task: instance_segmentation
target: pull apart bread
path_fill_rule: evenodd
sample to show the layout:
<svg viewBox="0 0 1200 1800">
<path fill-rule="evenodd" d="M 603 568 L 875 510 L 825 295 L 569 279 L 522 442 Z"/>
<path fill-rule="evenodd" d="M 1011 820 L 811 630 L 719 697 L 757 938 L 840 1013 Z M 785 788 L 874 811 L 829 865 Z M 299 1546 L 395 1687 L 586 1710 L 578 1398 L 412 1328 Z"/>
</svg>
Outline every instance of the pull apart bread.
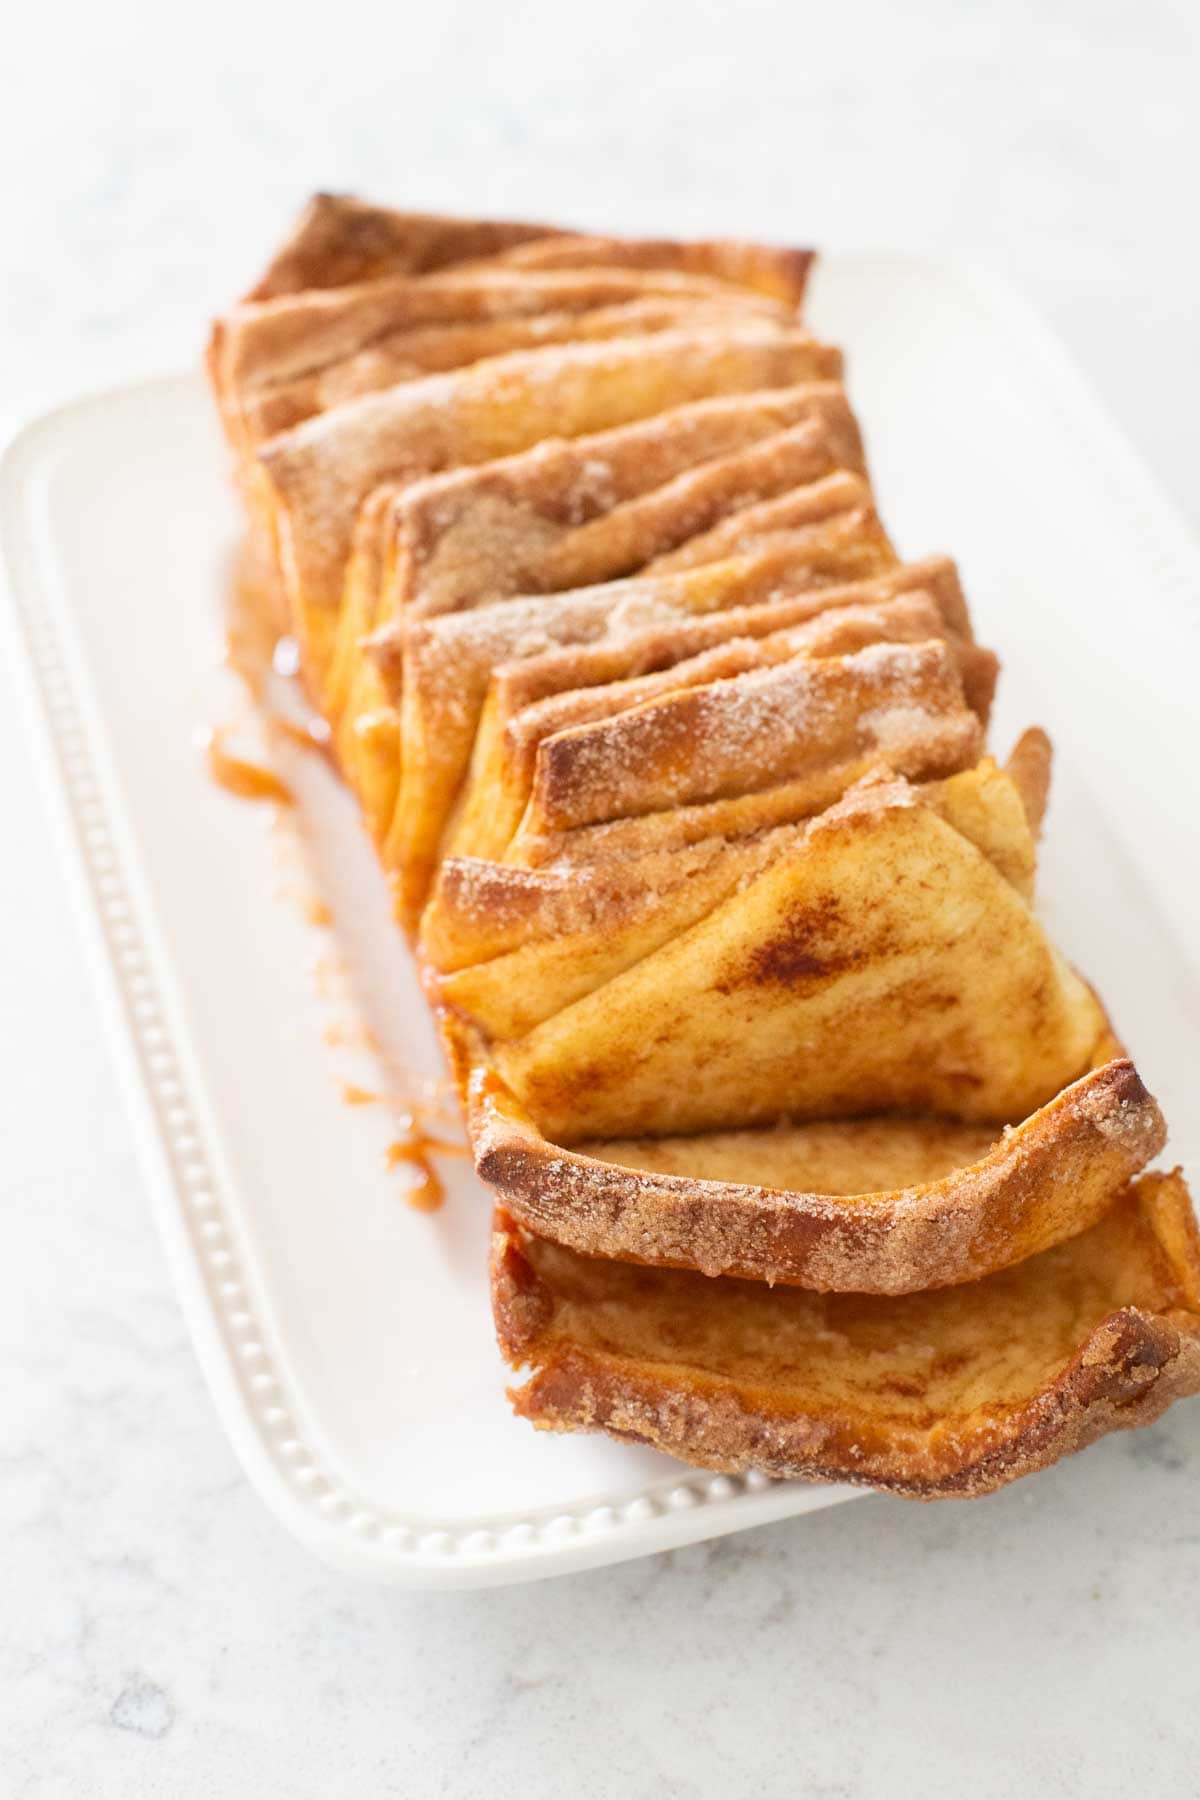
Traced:
<svg viewBox="0 0 1200 1800">
<path fill-rule="evenodd" d="M 208 365 L 247 515 L 251 596 L 267 621 L 296 640 L 303 679 L 386 869 L 462 1097 L 479 1172 L 498 1197 L 490 1278 L 501 1350 L 530 1375 L 512 1402 L 537 1427 L 635 1437 L 704 1467 L 866 1483 L 921 1497 L 984 1492 L 1200 1390 L 1200 1243 L 1181 1174 L 1144 1174 L 1167 1129 L 1092 989 L 1056 952 L 1032 908 L 1037 844 L 1049 790 L 1050 742 L 1034 728 L 1000 765 L 985 748 L 998 661 L 977 642 L 953 562 L 901 560 L 879 519 L 838 350 L 810 335 L 799 318 L 811 253 L 731 241 L 672 243 L 401 213 L 321 195 L 244 300 L 213 328 Z"/>
</svg>

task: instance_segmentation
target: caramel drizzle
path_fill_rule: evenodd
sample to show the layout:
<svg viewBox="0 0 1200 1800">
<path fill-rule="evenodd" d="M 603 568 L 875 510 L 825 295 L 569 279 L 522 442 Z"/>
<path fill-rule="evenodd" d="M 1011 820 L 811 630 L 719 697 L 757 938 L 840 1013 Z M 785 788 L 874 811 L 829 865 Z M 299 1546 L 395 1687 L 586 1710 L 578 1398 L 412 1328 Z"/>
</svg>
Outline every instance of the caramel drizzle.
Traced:
<svg viewBox="0 0 1200 1800">
<path fill-rule="evenodd" d="M 270 610 L 241 570 L 231 585 L 226 636 L 226 664 L 241 678 L 256 703 L 270 733 L 309 750 L 328 754 L 330 732 L 327 722 L 304 703 L 298 682 L 299 656 L 295 641 L 270 629 Z M 407 1099 L 395 1110 L 401 1134 L 386 1147 L 386 1167 L 411 1169 L 413 1177 L 405 1190 L 405 1200 L 414 1210 L 431 1213 L 443 1206 L 446 1188 L 432 1160 L 433 1155 L 466 1155 L 467 1145 L 430 1133 L 420 1116 L 419 1103 Z M 292 791 L 273 772 L 226 749 L 227 730 L 213 727 L 203 735 L 209 770 L 220 786 L 240 797 L 294 805 Z M 396 1102 L 355 1084 L 345 1083 L 341 1091 L 346 1104 L 354 1106 Z M 320 899 L 312 901 L 308 914 L 312 923 L 325 924 L 332 918 L 328 906 Z M 283 709 L 271 686 L 285 686 L 285 698 L 303 709 L 298 718 Z"/>
<path fill-rule="evenodd" d="M 431 1159 L 431 1153 L 462 1155 L 467 1153 L 464 1145 L 430 1135 L 414 1114 L 402 1115 L 405 1121 L 404 1134 L 389 1145 L 386 1155 L 388 1169 L 404 1166 L 414 1171 L 414 1178 L 405 1191 L 406 1202 L 414 1209 L 423 1212 L 433 1212 L 441 1207 L 445 1199 L 444 1184 Z"/>
<path fill-rule="evenodd" d="M 425 1125 L 414 1105 L 410 1102 L 396 1112 L 401 1134 L 386 1148 L 386 1164 L 389 1170 L 401 1166 L 415 1173 L 405 1190 L 405 1199 L 410 1206 L 421 1212 L 434 1212 L 444 1204 L 445 1185 L 431 1159 L 433 1155 L 466 1155 L 467 1147 L 463 1143 L 435 1135 Z M 359 1106 L 383 1103 L 386 1097 L 351 1083 L 343 1083 L 342 1094 L 345 1104 Z"/>
<path fill-rule="evenodd" d="M 226 599 L 225 665 L 239 677 L 254 700 L 270 735 L 309 750 L 327 751 L 330 735 L 326 721 L 308 706 L 295 679 L 300 662 L 294 640 L 279 636 L 270 619 L 270 611 L 244 567 L 237 568 Z M 240 798 L 294 805 L 293 793 L 274 771 L 230 749 L 231 728 L 219 726 L 207 729 L 200 739 L 213 780 L 224 790 Z M 272 675 L 278 678 L 273 690 Z"/>
<path fill-rule="evenodd" d="M 211 777 L 223 790 L 240 798 L 257 801 L 267 801 L 280 805 L 294 805 L 294 797 L 290 789 L 272 770 L 229 749 L 230 732 L 227 728 L 213 727 L 204 730 L 200 741 Z"/>
</svg>

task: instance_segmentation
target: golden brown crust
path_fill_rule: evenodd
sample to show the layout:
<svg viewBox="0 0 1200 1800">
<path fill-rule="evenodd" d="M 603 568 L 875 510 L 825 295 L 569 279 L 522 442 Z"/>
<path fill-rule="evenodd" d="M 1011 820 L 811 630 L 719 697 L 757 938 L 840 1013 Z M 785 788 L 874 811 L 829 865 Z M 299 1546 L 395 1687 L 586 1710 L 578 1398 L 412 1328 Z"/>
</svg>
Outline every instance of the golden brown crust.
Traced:
<svg viewBox="0 0 1200 1800">
<path fill-rule="evenodd" d="M 878 1155 L 876 1120 L 821 1127 L 826 1168 L 839 1166 L 838 1192 L 793 1191 L 661 1170 L 675 1142 L 614 1145 L 621 1161 L 607 1160 L 603 1143 L 582 1152 L 548 1142 L 494 1073 L 479 1069 L 472 1080 L 469 1120 L 477 1170 L 508 1214 L 527 1230 L 591 1256 L 800 1285 L 815 1290 L 898 1295 L 973 1280 L 1018 1262 L 1087 1228 L 1110 1208 L 1114 1195 L 1161 1150 L 1166 1136 L 1162 1115 L 1129 1061 L 1118 1059 L 1086 1074 L 1019 1125 L 996 1138 L 985 1154 L 934 1179 L 887 1191 L 862 1191 L 853 1186 L 860 1157 L 855 1134 L 863 1136 L 862 1161 Z M 805 1127 L 780 1134 L 768 1127 L 762 1135 L 775 1162 L 784 1148 L 801 1168 L 806 1158 Z M 699 1137 L 680 1146 L 692 1171 L 705 1167 L 705 1138 Z M 724 1162 L 753 1161 L 752 1134 L 742 1134 Z M 912 1121 L 908 1157 L 921 1147 L 920 1121 Z M 930 1121 L 930 1138 L 947 1141 L 946 1125 Z M 966 1145 L 980 1136 L 958 1127 Z"/>
<path fill-rule="evenodd" d="M 237 307 L 214 325 L 211 365 L 234 440 L 248 447 L 315 414 L 368 392 L 520 349 L 773 317 L 784 321 L 786 312 L 762 297 L 677 275 L 600 270 L 571 273 L 526 273 L 485 266 L 476 270 L 416 278 L 394 278 L 330 290 L 313 290 Z"/>
<path fill-rule="evenodd" d="M 974 841 L 905 782 L 861 782 L 690 929 L 517 1038 L 492 1044 L 493 1065 L 549 1137 L 559 1142 L 727 1129 L 789 1117 L 800 1120 L 905 1112 L 1002 1123 L 1025 1117 L 1092 1065 L 1106 1022 L 1094 995 L 1056 953 L 1023 897 Z"/>
<path fill-rule="evenodd" d="M 547 241 L 564 234 L 549 226 L 397 211 L 372 205 L 350 196 L 318 193 L 308 202 L 287 237 L 244 298 L 259 301 L 304 290 L 333 288 L 394 275 L 420 275 L 471 259 L 493 256 L 526 242 Z"/>
<path fill-rule="evenodd" d="M 516 1411 L 544 1430 L 600 1430 L 643 1441 L 698 1466 L 731 1472 L 754 1468 L 779 1478 L 855 1482 L 922 1499 L 982 1495 L 1088 1445 L 1107 1432 L 1149 1423 L 1177 1398 L 1200 1390 L 1200 1322 L 1196 1302 L 1200 1250 L 1185 1186 L 1177 1175 L 1142 1177 L 1091 1230 L 1012 1269 L 971 1285 L 896 1299 L 826 1296 L 587 1259 L 521 1234 L 499 1214 L 492 1259 L 493 1304 L 501 1347 L 511 1363 L 531 1365 L 532 1377 L 511 1395 Z"/>
<path fill-rule="evenodd" d="M 667 697 L 673 702 L 689 689 L 722 695 L 735 678 L 775 669 L 782 675 L 800 660 L 843 661 L 848 670 L 856 653 L 881 644 L 925 645 L 944 636 L 942 615 L 930 597 L 917 591 L 874 605 L 852 605 L 823 612 L 790 629 L 760 637 L 732 638 L 652 673 L 554 694 L 524 706 L 510 704 L 503 669 L 493 679 L 476 740 L 470 778 L 463 792 L 448 853 L 505 858 L 525 815 L 530 836 L 570 831 L 597 821 L 552 817 L 534 797 L 540 766 L 552 763 L 557 747 L 583 726 L 598 727 Z M 887 765 L 915 774 L 946 768 L 946 736 L 927 718 L 902 743 L 886 698 L 880 698 L 878 720 L 886 740 Z M 996 666 L 989 652 L 947 636 L 945 642 L 968 708 L 984 723 Z M 734 763 L 719 726 L 709 730 L 701 755 L 712 758 L 712 779 L 732 777 Z M 600 773 L 608 752 L 596 744 L 590 765 L 612 801 L 619 804 L 623 759 L 614 735 L 615 766 L 610 774 Z M 767 753 L 758 765 L 768 783 L 799 778 L 798 766 L 780 773 Z M 885 753 L 872 749 L 863 759 L 858 743 L 851 752 L 842 746 L 855 776 Z M 819 798 L 833 798 L 846 781 L 826 779 L 830 764 L 822 764 Z M 836 697 L 827 720 L 826 747 L 837 744 Z M 969 729 L 961 739 L 955 725 L 952 741 L 978 749 L 978 735 Z M 905 684 L 903 706 L 906 722 L 912 723 L 913 693 Z M 650 761 L 640 770 L 638 790 L 644 789 Z M 623 816 L 637 816 L 642 806 L 623 808 Z M 720 797 L 715 791 L 684 804 Z"/>
<path fill-rule="evenodd" d="M 760 244 L 734 238 L 691 242 L 666 239 L 635 240 L 595 236 L 574 236 L 517 246 L 505 254 L 511 266 L 546 269 L 604 265 L 631 268 L 674 268 L 684 272 L 712 277 L 780 299 L 794 309 L 801 307 L 815 255 L 810 249 Z"/>
<path fill-rule="evenodd" d="M 944 558 L 900 567 L 865 581 L 827 585 L 841 569 L 839 546 L 821 531 L 818 543 L 799 537 L 787 549 L 673 576 L 630 579 L 580 591 L 445 614 L 395 627 L 371 638 L 369 652 L 388 703 L 403 708 L 403 777 L 387 860 L 402 871 L 416 906 L 424 902 L 447 818 L 468 766 L 490 686 L 496 718 L 506 718 L 557 693 L 599 687 L 670 667 L 733 638 L 756 637 L 804 625 L 827 611 L 886 603 L 906 593 L 925 592 L 935 601 L 947 631 L 969 636 L 969 623 L 954 565 Z M 968 700 L 983 717 L 986 695 L 976 682 Z M 857 528 L 849 537 L 858 554 Z"/>
<path fill-rule="evenodd" d="M 879 764 L 915 779 L 950 773 L 977 761 L 982 745 L 977 717 L 966 707 L 955 655 L 944 642 L 880 644 L 850 654 L 811 658 L 804 656 L 698 687 L 674 690 L 603 721 L 564 729 L 539 746 L 527 823 L 530 836 L 695 805 L 761 789 L 814 772 L 836 771 L 830 781 L 820 780 L 821 804 L 829 804 L 869 767 Z"/>
<path fill-rule="evenodd" d="M 1053 755 L 1050 737 L 1039 727 L 1030 727 L 1020 735 L 1006 763 L 1007 772 L 1019 790 L 1031 830 L 1035 838 L 1040 838 L 1049 798 Z"/>
<path fill-rule="evenodd" d="M 574 437 L 650 416 L 669 407 L 707 396 L 787 385 L 839 373 L 837 357 L 804 334 L 760 325 L 720 331 L 666 332 L 653 336 L 518 352 L 365 396 L 312 419 L 262 445 L 257 457 L 272 487 L 281 560 L 292 601 L 296 627 L 318 692 L 324 684 L 358 507 L 383 481 L 403 484 L 454 466 L 483 462 L 527 448 L 548 437 Z"/>
</svg>

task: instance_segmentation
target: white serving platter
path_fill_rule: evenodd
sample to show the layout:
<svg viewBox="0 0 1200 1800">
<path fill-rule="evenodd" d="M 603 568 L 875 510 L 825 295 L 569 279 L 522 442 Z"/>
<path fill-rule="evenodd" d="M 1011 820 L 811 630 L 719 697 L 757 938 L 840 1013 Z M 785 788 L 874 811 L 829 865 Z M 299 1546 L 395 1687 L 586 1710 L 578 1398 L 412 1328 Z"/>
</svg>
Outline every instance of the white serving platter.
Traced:
<svg viewBox="0 0 1200 1800">
<path fill-rule="evenodd" d="M 417 1587 L 487 1585 L 613 1562 L 831 1504 L 852 1490 L 707 1475 L 609 1440 L 539 1436 L 510 1416 L 486 1298 L 488 1198 L 464 1165 L 447 1164 L 449 1203 L 433 1216 L 411 1211 L 385 1153 L 396 1128 L 386 1106 L 348 1108 L 344 1081 L 385 1092 L 438 1067 L 432 1033 L 351 805 L 316 758 L 276 747 L 304 829 L 223 792 L 209 778 L 194 735 L 234 715 L 237 685 L 221 666 L 221 600 L 235 524 L 215 422 L 199 374 L 79 401 L 38 421 L 15 441 L 0 472 L 0 521 L 14 616 L 53 795 L 153 1194 L 199 1356 L 238 1453 L 263 1497 L 299 1539 L 340 1568 Z M 1006 666 L 992 739 L 1004 751 L 1024 722 L 1044 722 L 1060 750 L 1040 892 L 1051 929 L 1099 986 L 1173 1125 L 1173 1155 L 1194 1163 L 1200 1153 L 1200 965 L 1196 954 L 1200 859 L 1191 740 L 1200 639 L 1200 552 L 1056 346 L 995 284 L 936 266 L 887 257 L 834 258 L 821 267 L 810 311 L 816 330 L 844 344 L 884 517 L 906 556 L 947 549 L 960 559 L 980 638 L 1000 648 Z M 333 928 L 312 922 L 305 901 L 319 889 L 334 909 Z"/>
</svg>

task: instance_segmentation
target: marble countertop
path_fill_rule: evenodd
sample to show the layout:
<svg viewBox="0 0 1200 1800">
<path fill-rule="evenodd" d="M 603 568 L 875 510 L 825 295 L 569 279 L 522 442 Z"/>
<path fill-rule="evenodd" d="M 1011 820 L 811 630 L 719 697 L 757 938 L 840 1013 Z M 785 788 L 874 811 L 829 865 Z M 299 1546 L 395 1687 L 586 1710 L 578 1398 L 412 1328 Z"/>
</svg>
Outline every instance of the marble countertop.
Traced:
<svg viewBox="0 0 1200 1800">
<path fill-rule="evenodd" d="M 1196 1794 L 1200 1649 L 1200 1404 L 984 1502 L 921 1507 L 879 1498 L 630 1566 L 513 1591 L 421 1596 L 367 1588 L 329 1574 L 289 1541 L 246 1486 L 202 1386 L 152 1224 L 2 666 L 0 756 L 6 853 L 0 856 L 0 1114 L 7 1226 L 0 1290 L 0 1792 L 17 1800 L 448 1797 L 804 1795 L 824 1799 Z M 307 190 L 347 186 L 415 205 L 556 215 L 624 227 L 718 229 L 974 255 L 1022 287 L 1059 331 L 1164 485 L 1199 524 L 1192 425 L 1200 400 L 1193 178 L 1200 161 L 1200 14 L 1177 0 L 1018 0 L 1007 8 L 865 0 L 837 9 L 781 6 L 472 4 L 391 10 L 347 0 L 334 13 L 217 2 L 188 12 L 118 0 L 100 9 L 55 1 L 24 11 L 0 77 L 0 418 L 7 425 L 79 389 L 182 364 L 195 355 L 208 314 L 243 283 Z"/>
</svg>

